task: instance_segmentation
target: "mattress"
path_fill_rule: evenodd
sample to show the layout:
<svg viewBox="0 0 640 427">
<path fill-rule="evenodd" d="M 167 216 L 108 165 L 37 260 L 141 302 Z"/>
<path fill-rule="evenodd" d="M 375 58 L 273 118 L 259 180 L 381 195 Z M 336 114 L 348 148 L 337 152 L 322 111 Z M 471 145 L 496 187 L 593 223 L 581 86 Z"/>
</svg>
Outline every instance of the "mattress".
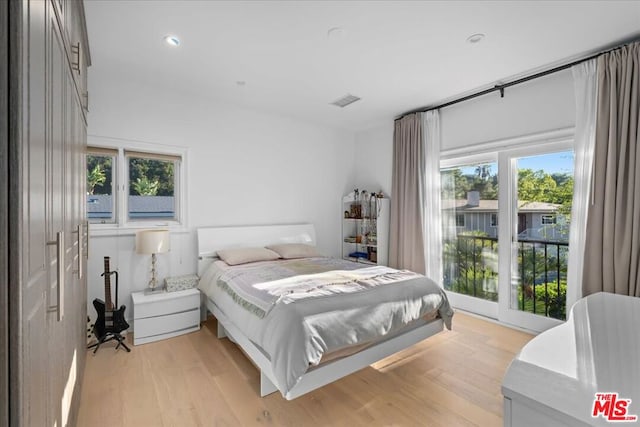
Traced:
<svg viewBox="0 0 640 427">
<path fill-rule="evenodd" d="M 262 277 L 266 277 L 273 282 L 309 272 L 318 273 L 335 270 L 354 270 L 367 266 L 348 261 L 323 257 L 302 259 L 259 262 L 241 266 L 229 266 L 221 261 L 213 262 L 203 274 L 199 287 L 239 330 L 269 357 L 280 390 L 284 396 L 310 367 L 315 366 L 329 358 L 340 357 L 358 350 L 436 316 L 441 318 L 449 329 L 453 312 L 443 291 L 432 281 L 421 275 L 358 292 L 319 295 L 309 298 L 282 303 L 276 302 L 268 312 L 262 313 L 238 297 L 238 293 L 234 292 L 234 280 L 249 282 L 258 287 L 264 284 Z"/>
</svg>

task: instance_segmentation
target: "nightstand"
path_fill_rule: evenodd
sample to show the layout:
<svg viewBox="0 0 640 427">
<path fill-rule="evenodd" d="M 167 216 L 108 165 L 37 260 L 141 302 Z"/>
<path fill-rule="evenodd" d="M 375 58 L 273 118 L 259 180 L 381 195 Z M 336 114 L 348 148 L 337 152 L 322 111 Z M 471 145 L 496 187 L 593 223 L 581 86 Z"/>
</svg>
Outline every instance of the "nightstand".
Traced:
<svg viewBox="0 0 640 427">
<path fill-rule="evenodd" d="M 172 337 L 199 330 L 200 326 L 200 291 L 196 289 L 190 289 L 182 291 L 166 292 L 146 295 L 145 292 L 132 292 L 134 321 L 134 345 L 139 345 Z"/>
</svg>

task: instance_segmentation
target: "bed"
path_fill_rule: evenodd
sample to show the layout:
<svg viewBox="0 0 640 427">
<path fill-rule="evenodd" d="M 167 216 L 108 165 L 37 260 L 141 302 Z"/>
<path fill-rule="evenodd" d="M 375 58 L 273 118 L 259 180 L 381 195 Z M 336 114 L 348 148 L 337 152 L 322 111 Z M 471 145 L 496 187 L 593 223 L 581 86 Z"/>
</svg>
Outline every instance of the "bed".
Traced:
<svg viewBox="0 0 640 427">
<path fill-rule="evenodd" d="M 260 396 L 279 391 L 288 401 L 354 372 L 431 336 L 450 326 L 453 313 L 443 292 L 435 283 L 413 272 L 393 270 L 383 266 L 371 267 L 347 261 L 318 256 L 310 256 L 260 261 L 230 266 L 218 259 L 217 255 L 229 249 L 245 247 L 261 247 L 277 244 L 298 244 L 315 245 L 315 230 L 312 224 L 201 228 L 197 230 L 200 283 L 199 287 L 206 296 L 206 307 L 218 320 L 218 338 L 227 337 L 238 345 L 260 371 Z"/>
</svg>

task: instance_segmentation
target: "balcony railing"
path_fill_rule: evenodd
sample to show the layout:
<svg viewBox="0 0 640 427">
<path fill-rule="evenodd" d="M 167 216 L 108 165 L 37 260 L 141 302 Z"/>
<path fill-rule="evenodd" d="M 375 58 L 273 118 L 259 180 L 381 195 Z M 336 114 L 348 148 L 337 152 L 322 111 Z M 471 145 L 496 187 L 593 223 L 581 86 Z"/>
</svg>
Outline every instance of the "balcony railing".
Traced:
<svg viewBox="0 0 640 427">
<path fill-rule="evenodd" d="M 511 307 L 524 311 L 560 319 L 566 319 L 566 281 L 568 250 L 568 242 L 530 239 L 518 239 L 518 271 L 512 275 L 512 294 Z M 444 289 L 493 301 L 498 301 L 498 245 L 497 238 L 470 234 L 458 234 L 454 240 L 444 242 Z"/>
</svg>

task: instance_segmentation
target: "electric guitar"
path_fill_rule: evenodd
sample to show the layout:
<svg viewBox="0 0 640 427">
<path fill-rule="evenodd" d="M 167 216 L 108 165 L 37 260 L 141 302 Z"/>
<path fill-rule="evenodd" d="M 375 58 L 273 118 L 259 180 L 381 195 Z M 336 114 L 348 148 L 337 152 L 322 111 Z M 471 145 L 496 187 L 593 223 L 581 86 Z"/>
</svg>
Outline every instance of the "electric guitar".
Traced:
<svg viewBox="0 0 640 427">
<path fill-rule="evenodd" d="M 93 305 L 96 310 L 98 316 L 93 328 L 94 335 L 100 340 L 108 334 L 118 334 L 124 330 L 128 329 L 129 325 L 124 318 L 125 307 L 123 304 L 119 309 L 115 310 L 111 298 L 111 287 L 110 280 L 111 274 L 117 274 L 117 272 L 109 272 L 109 262 L 110 258 L 105 256 L 104 259 L 104 273 L 103 273 L 105 285 L 105 302 L 97 298 L 93 300 Z"/>
</svg>

